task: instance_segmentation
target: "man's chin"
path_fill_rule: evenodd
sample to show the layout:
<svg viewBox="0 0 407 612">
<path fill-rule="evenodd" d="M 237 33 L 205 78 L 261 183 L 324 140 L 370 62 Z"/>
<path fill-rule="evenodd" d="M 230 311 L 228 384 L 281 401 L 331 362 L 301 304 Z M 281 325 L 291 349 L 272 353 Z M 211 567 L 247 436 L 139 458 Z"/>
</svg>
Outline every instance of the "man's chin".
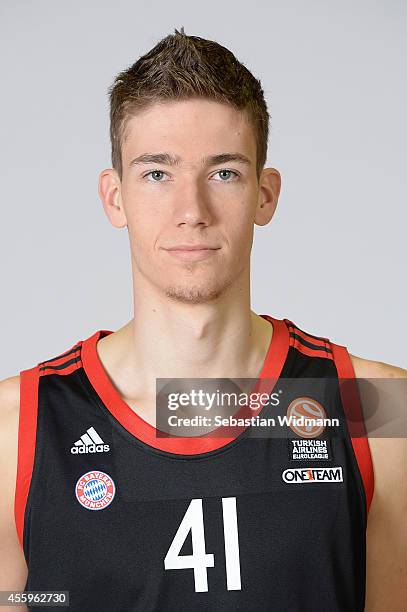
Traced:
<svg viewBox="0 0 407 612">
<path fill-rule="evenodd" d="M 208 287 L 192 286 L 167 286 L 165 290 L 165 294 L 167 298 L 179 303 L 190 304 L 201 304 L 213 302 L 220 298 L 225 290 L 226 286 L 219 287 L 219 286 Z"/>
</svg>

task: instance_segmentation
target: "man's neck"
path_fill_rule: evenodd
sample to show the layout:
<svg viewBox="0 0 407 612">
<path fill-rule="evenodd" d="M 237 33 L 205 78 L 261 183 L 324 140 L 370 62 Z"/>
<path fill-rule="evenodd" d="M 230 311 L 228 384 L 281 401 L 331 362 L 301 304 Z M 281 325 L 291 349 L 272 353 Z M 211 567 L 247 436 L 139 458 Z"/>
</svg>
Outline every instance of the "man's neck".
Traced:
<svg viewBox="0 0 407 612">
<path fill-rule="evenodd" d="M 205 319 L 192 316 L 188 319 L 165 315 L 159 316 L 157 310 L 147 323 L 139 314 L 117 331 L 101 339 L 97 345 L 99 357 L 105 369 L 123 398 L 132 399 L 154 399 L 156 390 L 156 378 L 255 378 L 259 376 L 264 363 L 273 332 L 272 324 L 250 310 L 244 312 L 238 311 L 217 316 L 213 314 Z"/>
</svg>

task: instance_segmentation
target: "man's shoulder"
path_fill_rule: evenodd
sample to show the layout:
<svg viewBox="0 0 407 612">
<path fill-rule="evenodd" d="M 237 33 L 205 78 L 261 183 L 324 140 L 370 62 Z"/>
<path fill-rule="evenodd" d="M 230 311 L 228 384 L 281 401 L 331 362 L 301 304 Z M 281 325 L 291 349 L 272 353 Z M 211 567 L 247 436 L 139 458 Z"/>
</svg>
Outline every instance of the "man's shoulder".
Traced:
<svg viewBox="0 0 407 612">
<path fill-rule="evenodd" d="M 373 379 L 383 379 L 384 385 L 379 381 L 375 381 L 375 394 L 364 394 L 364 400 L 374 397 L 377 404 L 382 413 L 382 419 L 385 424 L 389 416 L 382 411 L 394 411 L 395 415 L 399 415 L 399 407 L 404 408 L 404 395 L 407 390 L 407 382 L 401 379 L 407 379 L 407 370 L 398 366 L 384 362 L 371 360 L 349 354 L 352 362 L 356 378 Z M 369 436 L 369 444 L 374 461 L 386 462 L 391 470 L 403 470 L 407 469 L 407 463 L 395 461 L 394 448 L 398 448 L 405 456 L 407 462 L 407 440 L 403 428 L 400 432 L 400 438 L 393 434 L 387 437 L 384 433 L 380 433 L 380 429 L 375 429 Z M 392 388 L 386 380 L 398 379 L 402 382 L 398 383 Z M 369 406 L 365 410 L 369 414 Z M 404 422 L 407 423 L 407 414 Z M 388 449 L 393 449 L 390 453 Z"/>
<path fill-rule="evenodd" d="M 0 381 L 0 411 L 2 420 L 10 416 L 10 413 L 19 409 L 20 397 L 20 375 L 14 375 Z"/>
<path fill-rule="evenodd" d="M 0 381 L 0 476 L 2 484 L 8 494 L 7 497 L 14 495 L 15 475 L 17 460 L 18 428 L 19 426 L 20 401 L 20 376 L 16 375 Z M 0 512 L 0 520 L 3 516 L 3 512 Z"/>
<path fill-rule="evenodd" d="M 372 433 L 368 434 L 369 444 L 374 469 L 375 481 L 374 497 L 375 505 L 382 503 L 386 509 L 390 503 L 394 508 L 405 509 L 407 505 L 407 482 L 405 475 L 407 468 L 407 439 L 401 427 L 399 437 L 395 435 L 385 437 Z M 366 359 L 350 354 L 356 378 L 407 379 L 407 370 L 398 366 L 383 362 Z M 399 397 L 400 389 L 399 386 L 393 390 Z M 385 392 L 389 392 L 389 385 L 384 387 Z M 394 409 L 389 404 L 388 409 Z M 407 423 L 407 414 L 404 422 Z M 383 405 L 382 410 L 387 408 Z M 390 402 L 388 396 L 386 401 Z M 405 385 L 407 390 L 407 380 Z"/>
<path fill-rule="evenodd" d="M 407 370 L 395 365 L 390 364 L 380 361 L 371 360 L 357 356 L 349 353 L 355 373 L 357 378 L 407 378 Z"/>
<path fill-rule="evenodd" d="M 19 417 L 20 409 L 20 375 L 15 375 L 0 381 L 0 457 L 3 469 L 7 466 L 12 463 L 17 446 Z"/>
</svg>

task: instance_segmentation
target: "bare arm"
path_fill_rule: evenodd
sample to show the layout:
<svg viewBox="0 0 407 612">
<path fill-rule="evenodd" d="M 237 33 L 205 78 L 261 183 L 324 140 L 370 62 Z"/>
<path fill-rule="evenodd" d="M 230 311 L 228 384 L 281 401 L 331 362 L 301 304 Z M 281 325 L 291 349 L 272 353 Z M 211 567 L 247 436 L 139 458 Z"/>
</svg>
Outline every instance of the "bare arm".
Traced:
<svg viewBox="0 0 407 612">
<path fill-rule="evenodd" d="M 28 572 L 22 548 L 18 539 L 14 516 L 14 503 L 17 461 L 18 437 L 18 427 L 20 396 L 20 376 L 14 376 L 0 382 L 0 479 L 2 490 L 0 509 L 0 590 L 24 590 Z M 1 607 L 3 611 L 27 610 L 26 606 L 10 607 Z"/>
<path fill-rule="evenodd" d="M 393 612 L 404 612 L 407 608 L 407 438 L 398 438 L 370 437 L 369 442 L 374 470 L 375 480 L 374 494 L 368 517 L 367 531 L 366 592 L 365 612 L 382 612 L 386 610 Z M 407 370 L 381 362 L 375 362 L 351 356 L 356 376 L 362 378 L 407 378 Z"/>
</svg>

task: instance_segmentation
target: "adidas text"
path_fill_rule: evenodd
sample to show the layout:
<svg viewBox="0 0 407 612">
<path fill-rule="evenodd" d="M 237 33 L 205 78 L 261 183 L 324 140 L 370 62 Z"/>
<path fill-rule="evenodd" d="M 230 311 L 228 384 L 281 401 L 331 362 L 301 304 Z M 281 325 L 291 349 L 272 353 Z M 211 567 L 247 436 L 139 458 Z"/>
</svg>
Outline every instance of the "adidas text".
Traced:
<svg viewBox="0 0 407 612">
<path fill-rule="evenodd" d="M 71 453 L 74 454 L 99 453 L 97 452 L 107 452 L 110 450 L 110 446 L 106 444 L 94 445 L 96 444 L 92 444 L 88 446 L 75 446 L 71 447 Z"/>
</svg>

